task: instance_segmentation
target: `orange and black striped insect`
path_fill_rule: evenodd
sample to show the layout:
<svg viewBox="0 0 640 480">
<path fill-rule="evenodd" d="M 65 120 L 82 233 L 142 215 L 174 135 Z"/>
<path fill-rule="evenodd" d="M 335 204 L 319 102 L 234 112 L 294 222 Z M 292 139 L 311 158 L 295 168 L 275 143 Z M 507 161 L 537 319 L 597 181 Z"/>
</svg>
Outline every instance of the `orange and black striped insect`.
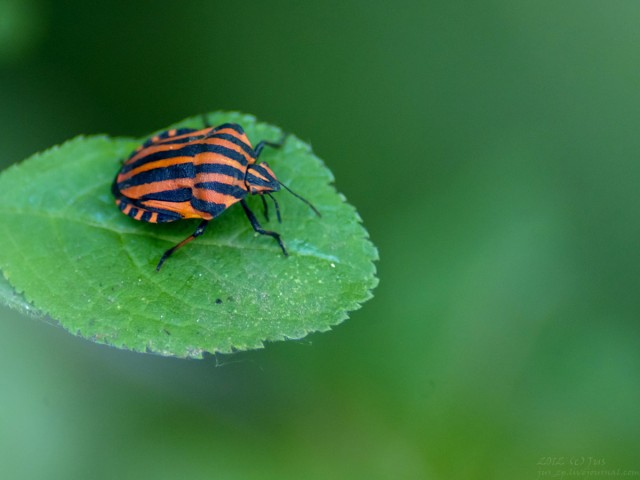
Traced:
<svg viewBox="0 0 640 480">
<path fill-rule="evenodd" d="M 245 199 L 249 195 L 260 195 L 263 202 L 265 217 L 268 221 L 268 206 L 264 196 L 268 196 L 274 203 L 278 221 L 281 222 L 279 205 L 270 192 L 277 192 L 281 186 L 310 206 L 316 214 L 321 215 L 312 204 L 280 182 L 266 162 L 256 163 L 265 146 L 280 148 L 286 139 L 286 135 L 278 142 L 260 141 L 254 149 L 242 128 L 239 124 L 227 123 L 214 128 L 194 129 L 185 128 L 168 130 L 150 138 L 134 151 L 124 163 L 112 184 L 112 192 L 121 211 L 135 220 L 152 223 L 163 223 L 195 218 L 202 219 L 193 234 L 165 252 L 155 270 L 160 271 L 163 264 L 175 251 L 204 233 L 208 223 L 234 204 L 240 202 L 249 221 L 257 233 L 274 237 L 285 256 L 289 255 L 278 233 L 263 229 Z"/>
</svg>

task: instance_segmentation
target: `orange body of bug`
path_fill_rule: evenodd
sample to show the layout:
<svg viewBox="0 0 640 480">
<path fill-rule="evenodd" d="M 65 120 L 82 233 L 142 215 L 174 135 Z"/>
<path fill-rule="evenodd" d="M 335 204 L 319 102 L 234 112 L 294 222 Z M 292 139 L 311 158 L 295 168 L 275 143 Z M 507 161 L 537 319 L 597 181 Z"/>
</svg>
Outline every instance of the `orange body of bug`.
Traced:
<svg viewBox="0 0 640 480">
<path fill-rule="evenodd" d="M 284 141 L 277 143 L 263 141 L 253 148 L 241 126 L 228 123 L 215 128 L 195 129 L 172 129 L 152 137 L 134 151 L 122 166 L 112 185 L 112 192 L 121 211 L 135 220 L 152 223 L 162 223 L 196 218 L 203 219 L 194 233 L 181 242 L 165 252 L 157 266 L 157 271 L 173 252 L 203 233 L 209 221 L 217 217 L 232 205 L 239 202 L 256 232 L 273 237 L 277 241 L 285 256 L 287 252 L 278 233 L 263 229 L 245 202 L 246 195 L 262 195 L 266 216 L 268 211 L 264 195 L 270 196 L 276 206 L 276 211 L 280 220 L 278 205 L 271 193 L 279 190 L 282 185 L 266 163 L 256 163 L 264 146 L 280 147 Z M 299 198 L 306 202 L 319 215 L 318 211 L 311 204 L 294 193 Z"/>
</svg>

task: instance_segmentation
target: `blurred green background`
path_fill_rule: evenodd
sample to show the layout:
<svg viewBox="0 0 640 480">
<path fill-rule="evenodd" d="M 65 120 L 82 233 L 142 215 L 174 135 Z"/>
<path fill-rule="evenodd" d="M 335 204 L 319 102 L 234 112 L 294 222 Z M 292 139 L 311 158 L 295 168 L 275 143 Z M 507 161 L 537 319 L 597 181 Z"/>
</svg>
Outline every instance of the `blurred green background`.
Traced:
<svg viewBox="0 0 640 480">
<path fill-rule="evenodd" d="M 193 114 L 220 109 L 238 109 L 285 128 L 311 143 L 335 174 L 337 186 L 359 210 L 381 256 L 376 297 L 332 331 L 299 341 L 270 344 L 264 350 L 190 361 L 135 354 L 92 344 L 58 328 L 0 309 L 0 465 L 5 479 L 271 479 L 408 479 L 537 478 L 589 468 L 593 479 L 640 473 L 639 239 L 640 3 L 633 1 L 380 1 L 263 2 L 76 0 L 0 0 L 0 163 L 4 166 L 81 133 L 140 136 Z"/>
</svg>

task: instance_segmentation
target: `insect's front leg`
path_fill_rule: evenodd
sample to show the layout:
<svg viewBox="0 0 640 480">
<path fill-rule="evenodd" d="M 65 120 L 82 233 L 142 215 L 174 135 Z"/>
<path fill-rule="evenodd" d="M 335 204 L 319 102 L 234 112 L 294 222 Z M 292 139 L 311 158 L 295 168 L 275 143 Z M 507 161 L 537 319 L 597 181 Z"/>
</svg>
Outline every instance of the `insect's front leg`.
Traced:
<svg viewBox="0 0 640 480">
<path fill-rule="evenodd" d="M 249 208 L 245 200 L 243 198 L 240 202 L 253 228 L 257 233 L 270 236 L 276 240 L 281 248 L 284 255 L 288 257 L 288 253 L 281 239 L 280 234 L 276 233 L 276 232 L 264 230 L 259 223 L 253 213 Z"/>
<path fill-rule="evenodd" d="M 276 142 L 267 141 L 263 140 L 258 143 L 254 149 L 256 160 L 260 155 L 265 146 L 268 146 L 274 148 L 279 148 L 283 146 L 290 133 L 284 133 L 280 140 Z"/>
</svg>

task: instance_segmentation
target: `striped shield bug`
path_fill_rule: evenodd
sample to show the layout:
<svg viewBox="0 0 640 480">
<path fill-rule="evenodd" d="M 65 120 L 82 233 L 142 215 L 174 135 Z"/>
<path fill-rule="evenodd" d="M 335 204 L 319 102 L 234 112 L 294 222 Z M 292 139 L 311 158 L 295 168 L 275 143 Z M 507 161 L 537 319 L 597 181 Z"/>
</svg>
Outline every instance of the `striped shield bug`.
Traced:
<svg viewBox="0 0 640 480">
<path fill-rule="evenodd" d="M 187 219 L 202 219 L 194 233 L 165 252 L 156 267 L 158 272 L 166 260 L 177 250 L 204 233 L 208 223 L 233 205 L 239 202 L 255 232 L 275 238 L 285 256 L 289 255 L 279 234 L 262 228 L 246 201 L 247 195 L 259 195 L 262 199 L 265 217 L 268 222 L 268 207 L 265 195 L 273 201 L 278 221 L 281 221 L 279 205 L 272 192 L 277 192 L 282 187 L 304 202 L 320 217 L 319 211 L 308 201 L 280 182 L 266 162 L 256 163 L 265 146 L 279 148 L 285 143 L 286 135 L 278 142 L 260 141 L 254 149 L 240 124 L 227 123 L 214 128 L 195 129 L 185 128 L 167 130 L 150 138 L 135 150 L 123 164 L 112 185 L 112 190 L 116 204 L 124 214 L 136 220 L 151 223 L 164 223 Z"/>
</svg>

